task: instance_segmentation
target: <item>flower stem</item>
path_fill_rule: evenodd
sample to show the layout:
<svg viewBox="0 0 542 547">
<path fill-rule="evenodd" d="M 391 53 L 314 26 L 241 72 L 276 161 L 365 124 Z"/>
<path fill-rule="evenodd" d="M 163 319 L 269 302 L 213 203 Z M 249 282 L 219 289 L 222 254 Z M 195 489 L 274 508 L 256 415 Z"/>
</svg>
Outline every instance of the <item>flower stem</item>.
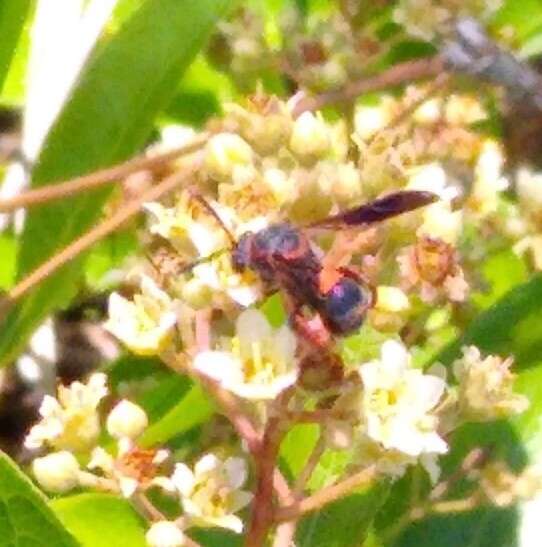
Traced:
<svg viewBox="0 0 542 547">
<path fill-rule="evenodd" d="M 376 466 L 371 466 L 329 487 L 325 488 L 311 496 L 295 502 L 288 506 L 280 508 L 276 511 L 275 518 L 275 522 L 282 522 L 297 519 L 306 514 L 319 509 L 324 506 L 343 497 L 359 487 L 371 484 L 377 475 Z"/>
<path fill-rule="evenodd" d="M 66 181 L 56 183 L 30 190 L 9 199 L 0 200 L 0 212 L 10 212 L 18 209 L 39 205 L 53 200 L 62 199 L 92 189 L 121 180 L 133 173 L 147 169 L 153 169 L 163 166 L 181 156 L 195 152 L 204 145 L 208 138 L 208 134 L 204 133 L 183 146 L 160 155 L 150 156 L 145 154 L 131 159 L 123 163 Z"/>
</svg>

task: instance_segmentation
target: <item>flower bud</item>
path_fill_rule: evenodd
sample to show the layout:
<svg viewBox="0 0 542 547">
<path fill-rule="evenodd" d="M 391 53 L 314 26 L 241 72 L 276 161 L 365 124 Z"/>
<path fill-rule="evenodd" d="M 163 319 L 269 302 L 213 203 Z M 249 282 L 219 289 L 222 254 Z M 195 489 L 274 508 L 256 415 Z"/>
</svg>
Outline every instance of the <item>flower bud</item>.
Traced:
<svg viewBox="0 0 542 547">
<path fill-rule="evenodd" d="M 181 293 L 182 300 L 195 309 L 200 309 L 208 305 L 212 302 L 213 294 L 212 288 L 207 284 L 205 284 L 201 279 L 195 278 L 189 280 L 182 286 Z"/>
<path fill-rule="evenodd" d="M 137 405 L 127 400 L 122 400 L 116 405 L 108 415 L 106 424 L 108 433 L 115 438 L 124 438 L 135 439 L 144 431 L 148 424 L 148 419 L 144 410 Z"/>
<path fill-rule="evenodd" d="M 211 138 L 207 144 L 205 151 L 205 165 L 208 170 L 210 175 L 218 179 L 228 179 L 232 177 L 236 168 L 249 166 L 252 162 L 253 158 L 253 151 L 249 144 L 238 135 L 233 133 L 219 133 Z"/>
<path fill-rule="evenodd" d="M 71 452 L 65 451 L 60 451 L 35 459 L 32 464 L 33 474 L 40 485 L 46 490 L 51 492 L 62 493 L 66 492 L 78 486 L 80 469 L 79 464 L 75 457 Z"/>
<path fill-rule="evenodd" d="M 282 205 L 292 201 L 295 195 L 295 188 L 293 183 L 282 169 L 275 168 L 270 168 L 265 171 L 263 177 L 264 182 L 272 194 L 278 205 Z"/>
<path fill-rule="evenodd" d="M 185 537 L 183 533 L 174 522 L 166 521 L 160 521 L 153 524 L 149 529 L 145 537 L 149 547 L 182 547 L 185 543 Z"/>
<path fill-rule="evenodd" d="M 310 112 L 304 112 L 295 122 L 290 140 L 290 149 L 297 155 L 303 158 L 310 158 L 312 159 L 321 157 L 330 149 L 330 138 L 328 129 L 322 118 L 316 116 Z"/>
<path fill-rule="evenodd" d="M 377 287 L 377 296 L 376 307 L 382 311 L 395 312 L 399 312 L 407 310 L 410 304 L 407 296 L 401 289 L 391 286 L 384 286 L 382 285 Z"/>
</svg>

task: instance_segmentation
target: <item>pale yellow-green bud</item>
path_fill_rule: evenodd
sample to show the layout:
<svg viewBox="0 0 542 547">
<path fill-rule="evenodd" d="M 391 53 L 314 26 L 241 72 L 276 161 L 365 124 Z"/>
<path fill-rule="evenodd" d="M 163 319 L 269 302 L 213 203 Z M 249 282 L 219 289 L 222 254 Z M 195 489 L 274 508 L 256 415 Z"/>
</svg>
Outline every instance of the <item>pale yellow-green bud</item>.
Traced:
<svg viewBox="0 0 542 547">
<path fill-rule="evenodd" d="M 232 178 L 235 170 L 240 167 L 247 167 L 251 165 L 253 161 L 253 151 L 249 144 L 238 135 L 233 133 L 220 133 L 210 138 L 205 149 L 205 165 L 210 175 L 215 178 L 222 180 Z"/>
<path fill-rule="evenodd" d="M 135 439 L 145 430 L 148 424 L 148 419 L 144 410 L 137 405 L 127 400 L 122 400 L 112 409 L 107 418 L 106 425 L 108 433 L 113 437 L 118 438 L 124 438 Z"/>
<path fill-rule="evenodd" d="M 152 524 L 145 537 L 148 547 L 182 547 L 185 543 L 185 537 L 183 533 L 174 522 L 168 521 L 159 521 Z"/>
<path fill-rule="evenodd" d="M 182 300 L 195 309 L 200 309 L 210 304 L 212 300 L 213 294 L 212 288 L 201 280 L 197 278 L 193 278 L 189 280 L 182 286 L 181 293 Z"/>
<path fill-rule="evenodd" d="M 409 300 L 405 293 L 399 288 L 391 286 L 378 286 L 377 291 L 376 307 L 382 311 L 399 312 L 407 310 L 410 305 Z"/>
<path fill-rule="evenodd" d="M 293 153 L 301 158 L 306 159 L 317 159 L 322 157 L 330 150 L 330 137 L 329 130 L 322 118 L 309 112 L 304 112 L 295 122 L 290 140 L 290 147 Z"/>
<path fill-rule="evenodd" d="M 293 182 L 289 179 L 287 175 L 283 170 L 276 168 L 271 168 L 264 171 L 263 180 L 279 206 L 285 203 L 291 202 L 295 196 L 295 188 Z"/>
<path fill-rule="evenodd" d="M 67 451 L 58 451 L 34 460 L 32 464 L 32 471 L 38 483 L 47 491 L 58 493 L 64 493 L 78 486 L 80 467 L 78 461 L 72 453 Z"/>
</svg>

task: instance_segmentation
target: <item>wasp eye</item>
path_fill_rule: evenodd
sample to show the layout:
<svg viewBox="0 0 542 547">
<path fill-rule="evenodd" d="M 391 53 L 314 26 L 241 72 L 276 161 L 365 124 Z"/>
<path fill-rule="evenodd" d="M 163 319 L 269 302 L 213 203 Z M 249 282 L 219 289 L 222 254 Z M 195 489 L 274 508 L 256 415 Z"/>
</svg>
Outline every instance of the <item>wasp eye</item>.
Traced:
<svg viewBox="0 0 542 547">
<path fill-rule="evenodd" d="M 341 278 L 326 295 L 324 303 L 324 312 L 325 320 L 331 330 L 336 334 L 346 334 L 354 332 L 362 325 L 370 299 L 369 294 L 351 278 Z"/>
</svg>

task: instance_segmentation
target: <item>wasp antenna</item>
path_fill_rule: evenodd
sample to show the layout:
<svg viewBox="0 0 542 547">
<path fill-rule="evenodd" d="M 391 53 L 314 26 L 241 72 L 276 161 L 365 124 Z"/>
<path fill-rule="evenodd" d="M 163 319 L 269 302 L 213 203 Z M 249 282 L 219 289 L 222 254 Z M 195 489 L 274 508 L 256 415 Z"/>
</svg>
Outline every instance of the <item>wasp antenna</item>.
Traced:
<svg viewBox="0 0 542 547">
<path fill-rule="evenodd" d="M 345 211 L 336 215 L 330 216 L 307 226 L 309 228 L 336 228 L 339 226 L 357 226 L 368 225 L 388 219 L 406 212 L 411 211 L 430 204 L 438 200 L 438 195 L 427 191 L 406 190 L 393 193 L 368 203 Z"/>
<path fill-rule="evenodd" d="M 230 247 L 225 247 L 214 252 L 204 257 L 199 258 L 180 268 L 179 273 L 185 273 L 191 271 L 195 267 L 201 264 L 209 262 L 220 256 L 226 252 L 231 251 Z"/>
<path fill-rule="evenodd" d="M 233 246 L 237 245 L 236 239 L 233 234 L 225 224 L 223 220 L 220 217 L 217 212 L 203 196 L 197 188 L 192 187 L 189 190 L 191 197 L 203 206 L 208 213 L 215 219 L 227 236 Z"/>
</svg>

